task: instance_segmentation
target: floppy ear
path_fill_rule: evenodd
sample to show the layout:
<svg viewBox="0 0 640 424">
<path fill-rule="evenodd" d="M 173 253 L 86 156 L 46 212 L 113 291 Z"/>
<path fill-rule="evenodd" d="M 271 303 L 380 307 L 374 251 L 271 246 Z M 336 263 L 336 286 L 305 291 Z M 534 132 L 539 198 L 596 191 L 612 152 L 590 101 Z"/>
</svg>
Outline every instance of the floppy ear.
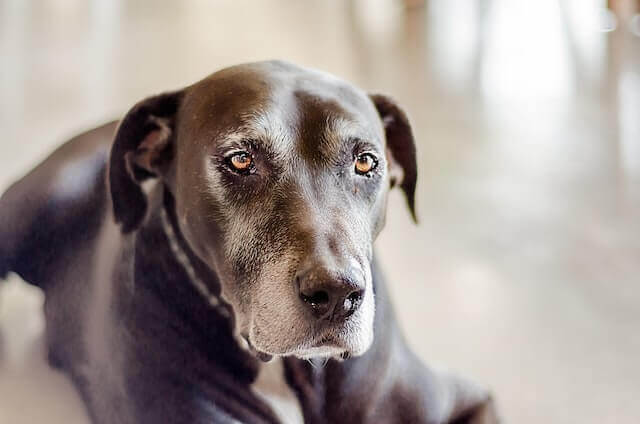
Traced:
<svg viewBox="0 0 640 424">
<path fill-rule="evenodd" d="M 392 187 L 398 185 L 404 192 L 412 218 L 417 223 L 415 208 L 415 191 L 417 179 L 417 173 L 416 152 L 413 134 L 407 116 L 393 100 L 386 96 L 373 93 L 370 97 L 374 104 L 382 121 L 385 132 L 387 155 Z"/>
<path fill-rule="evenodd" d="M 171 162 L 173 154 L 173 144 L 176 113 L 182 97 L 183 92 L 179 91 L 159 95 L 145 99 L 134 106 L 119 124 L 110 154 L 108 176 L 115 220 L 120 224 L 123 233 L 127 233 L 137 228 L 146 215 L 147 200 L 140 183 L 148 178 L 157 176 L 163 173 Z"/>
</svg>

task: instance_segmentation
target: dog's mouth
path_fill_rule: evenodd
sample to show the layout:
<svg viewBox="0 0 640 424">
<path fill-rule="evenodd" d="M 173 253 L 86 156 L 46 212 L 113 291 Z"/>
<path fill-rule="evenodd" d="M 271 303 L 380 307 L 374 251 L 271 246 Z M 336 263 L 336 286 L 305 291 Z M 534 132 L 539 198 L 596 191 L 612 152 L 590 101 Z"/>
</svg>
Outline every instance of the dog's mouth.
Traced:
<svg viewBox="0 0 640 424">
<path fill-rule="evenodd" d="M 343 346 L 341 342 L 334 337 L 329 336 L 325 336 L 317 340 L 312 340 L 289 352 L 281 353 L 268 353 L 259 349 L 251 342 L 250 337 L 244 336 L 243 337 L 247 344 L 247 348 L 255 357 L 264 362 L 269 362 L 275 357 L 281 357 L 294 356 L 305 360 L 317 358 L 334 358 L 343 360 L 351 357 L 351 352 Z"/>
</svg>

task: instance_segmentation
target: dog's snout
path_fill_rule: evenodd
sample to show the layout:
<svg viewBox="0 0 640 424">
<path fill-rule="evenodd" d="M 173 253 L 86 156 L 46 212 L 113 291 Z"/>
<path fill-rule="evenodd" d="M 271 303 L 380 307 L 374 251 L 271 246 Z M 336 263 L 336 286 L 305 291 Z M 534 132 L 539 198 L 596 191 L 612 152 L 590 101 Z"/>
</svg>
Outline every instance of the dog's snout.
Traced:
<svg viewBox="0 0 640 424">
<path fill-rule="evenodd" d="M 358 309 L 364 296 L 365 285 L 363 279 L 358 277 L 358 273 L 352 270 L 345 272 L 334 271 L 325 267 L 317 266 L 298 273 L 296 280 L 298 285 L 300 298 L 304 304 L 308 306 L 313 315 L 320 320 L 338 321 L 346 319 Z"/>
</svg>

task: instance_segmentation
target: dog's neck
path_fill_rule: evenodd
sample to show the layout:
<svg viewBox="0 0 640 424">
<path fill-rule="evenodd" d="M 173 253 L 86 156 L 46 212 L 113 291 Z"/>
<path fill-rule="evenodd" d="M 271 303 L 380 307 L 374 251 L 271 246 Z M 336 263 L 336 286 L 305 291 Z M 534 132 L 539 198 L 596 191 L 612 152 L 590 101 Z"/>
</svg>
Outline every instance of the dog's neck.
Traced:
<svg viewBox="0 0 640 424">
<path fill-rule="evenodd" d="M 162 187 L 156 187 L 150 194 L 150 213 L 142 227 L 138 229 L 135 235 L 135 277 L 134 291 L 145 290 L 166 310 L 166 314 L 171 317 L 171 324 L 181 328 L 180 332 L 188 333 L 192 339 L 190 349 L 198 349 L 204 352 L 208 359 L 238 375 L 248 384 L 255 379 L 260 362 L 243 347 L 235 333 L 234 315 L 230 306 L 222 300 L 220 282 L 215 272 L 209 267 L 193 252 L 184 238 L 177 224 L 172 195 Z M 140 304 L 139 308 L 147 308 L 146 304 Z M 148 325 L 160 325 L 155 322 Z"/>
<path fill-rule="evenodd" d="M 170 368 L 152 369 L 151 373 L 177 373 L 173 377 L 192 386 L 194 396 L 216 401 L 225 410 L 242 422 L 280 423 L 274 410 L 258 390 L 253 390 L 262 372 L 262 362 L 239 343 L 234 331 L 234 316 L 231 309 L 220 296 L 220 284 L 217 274 L 203 262 L 189 246 L 178 227 L 170 193 L 162 193 L 162 187 L 156 187 L 149 195 L 150 203 L 149 216 L 131 239 L 134 252 L 134 284 L 129 287 L 124 283 L 117 286 L 126 292 L 117 297 L 123 310 L 118 312 L 129 335 L 136 342 L 131 345 L 133 361 L 140 357 L 139 364 L 152 364 L 157 362 L 147 360 L 150 353 L 155 357 L 162 356 L 164 364 L 173 364 Z"/>
<path fill-rule="evenodd" d="M 221 301 L 220 290 L 219 280 L 212 278 L 207 278 L 208 284 L 202 275 L 204 264 L 199 264 L 199 271 L 194 264 L 197 259 L 196 255 L 191 251 L 178 227 L 172 195 L 166 189 L 163 196 L 163 206 L 160 211 L 160 219 L 162 224 L 162 228 L 167 239 L 174 257 L 180 264 L 188 276 L 188 281 L 199 294 L 205 302 L 207 302 L 214 312 L 230 320 L 232 316 L 230 306 Z M 216 285 L 212 287 L 212 282 Z"/>
<path fill-rule="evenodd" d="M 247 344 L 233 329 L 234 316 L 231 307 L 225 303 L 220 294 L 221 289 L 219 281 L 214 272 L 199 259 L 190 247 L 182 234 L 178 225 L 173 196 L 165 189 L 163 195 L 163 201 L 159 213 L 159 220 L 173 257 L 185 272 L 188 282 L 200 298 L 201 304 L 205 304 L 210 308 L 211 312 L 227 322 L 236 343 L 243 351 L 252 369 L 256 370 L 256 380 L 252 382 L 253 392 L 259 395 L 261 399 L 267 403 L 283 422 L 292 423 L 302 423 L 302 413 L 295 394 L 285 381 L 283 362 L 278 359 L 267 366 L 261 365 L 261 361 L 257 361 Z"/>
</svg>

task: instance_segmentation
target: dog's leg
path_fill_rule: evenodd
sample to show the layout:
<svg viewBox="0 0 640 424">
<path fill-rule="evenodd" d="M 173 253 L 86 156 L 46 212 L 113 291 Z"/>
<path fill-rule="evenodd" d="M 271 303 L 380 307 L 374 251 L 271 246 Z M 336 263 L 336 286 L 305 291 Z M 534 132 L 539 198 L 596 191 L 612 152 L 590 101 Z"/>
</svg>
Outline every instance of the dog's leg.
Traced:
<svg viewBox="0 0 640 424">
<path fill-rule="evenodd" d="M 498 424 L 500 421 L 490 392 L 485 388 L 451 373 L 439 371 L 441 372 L 434 372 L 436 385 L 440 395 L 435 397 L 436 403 L 440 403 L 439 408 L 447 423 L 456 424 Z M 416 364 L 417 367 L 422 366 L 422 364 Z"/>
<path fill-rule="evenodd" d="M 456 420 L 454 424 L 496 424 L 500 422 L 494 403 L 491 397 L 481 402 L 469 412 L 462 417 Z"/>
</svg>

